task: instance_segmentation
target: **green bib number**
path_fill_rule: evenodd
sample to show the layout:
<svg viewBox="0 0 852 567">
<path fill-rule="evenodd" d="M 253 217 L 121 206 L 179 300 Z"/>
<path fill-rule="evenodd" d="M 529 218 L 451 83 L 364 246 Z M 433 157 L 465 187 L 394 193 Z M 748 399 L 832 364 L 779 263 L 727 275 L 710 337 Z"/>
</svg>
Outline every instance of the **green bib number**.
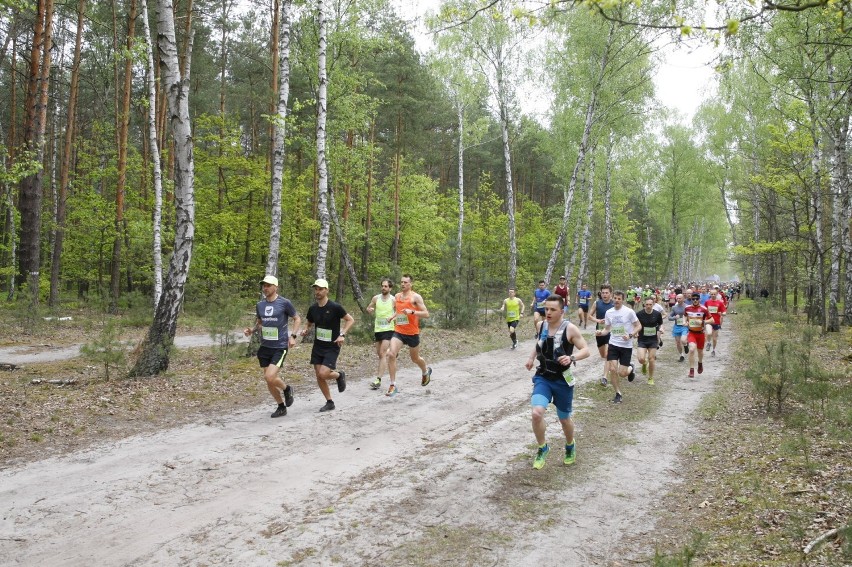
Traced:
<svg viewBox="0 0 852 567">
<path fill-rule="evenodd" d="M 277 341 L 279 338 L 279 329 L 276 327 L 262 327 L 262 339 L 265 340 Z"/>
<path fill-rule="evenodd" d="M 656 327 L 644 327 L 643 332 L 644 336 L 654 336 L 658 333 Z"/>
<path fill-rule="evenodd" d="M 518 311 L 512 310 L 508 311 L 507 312 L 507 317 L 509 320 L 513 320 L 518 318 Z"/>
<path fill-rule="evenodd" d="M 616 326 L 612 327 L 612 334 L 618 337 L 619 337 L 623 336 L 627 334 L 623 325 L 619 325 L 621 326 Z"/>
<path fill-rule="evenodd" d="M 316 339 L 320 341 L 328 342 L 332 342 L 332 332 L 330 329 L 316 328 Z"/>
<path fill-rule="evenodd" d="M 395 319 L 395 323 L 399 325 L 404 325 L 408 324 L 408 316 L 405 314 L 398 314 Z"/>
</svg>

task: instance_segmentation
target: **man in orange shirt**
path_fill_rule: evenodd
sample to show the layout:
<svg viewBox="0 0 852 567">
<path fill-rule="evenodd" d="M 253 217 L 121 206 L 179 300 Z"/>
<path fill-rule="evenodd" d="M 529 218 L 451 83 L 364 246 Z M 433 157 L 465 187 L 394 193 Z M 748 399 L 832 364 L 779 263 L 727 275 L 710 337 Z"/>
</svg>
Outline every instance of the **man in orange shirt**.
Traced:
<svg viewBox="0 0 852 567">
<path fill-rule="evenodd" d="M 408 346 L 411 360 L 421 369 L 422 374 L 421 387 L 429 384 L 431 380 L 432 370 L 426 363 L 419 353 L 420 337 L 419 318 L 429 318 L 429 313 L 421 296 L 412 290 L 412 276 L 404 273 L 400 281 L 401 292 L 395 296 L 395 311 L 391 317 L 395 322 L 394 333 L 386 356 L 390 379 L 390 385 L 386 395 L 393 396 L 399 393 L 396 384 L 397 356 L 403 345 Z"/>
</svg>

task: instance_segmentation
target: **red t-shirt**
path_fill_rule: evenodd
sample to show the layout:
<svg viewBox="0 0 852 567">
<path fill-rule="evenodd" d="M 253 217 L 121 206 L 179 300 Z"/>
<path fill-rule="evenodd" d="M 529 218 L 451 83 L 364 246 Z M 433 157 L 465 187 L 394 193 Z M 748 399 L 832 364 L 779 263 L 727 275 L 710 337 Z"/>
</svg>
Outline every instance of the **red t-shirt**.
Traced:
<svg viewBox="0 0 852 567">
<path fill-rule="evenodd" d="M 568 305 L 568 299 L 569 289 L 567 285 L 565 286 L 556 285 L 554 289 L 554 294 L 558 295 L 562 297 L 564 301 L 564 305 Z"/>
<path fill-rule="evenodd" d="M 705 302 L 704 307 L 708 310 L 710 314 L 714 324 L 721 325 L 721 315 L 726 312 L 726 307 L 725 302 L 719 299 L 714 300 L 710 299 Z"/>
<path fill-rule="evenodd" d="M 689 332 L 703 333 L 705 324 L 712 320 L 712 316 L 706 307 L 700 305 L 696 306 L 692 305 L 687 305 L 684 314 L 687 320 L 687 325 Z"/>
</svg>

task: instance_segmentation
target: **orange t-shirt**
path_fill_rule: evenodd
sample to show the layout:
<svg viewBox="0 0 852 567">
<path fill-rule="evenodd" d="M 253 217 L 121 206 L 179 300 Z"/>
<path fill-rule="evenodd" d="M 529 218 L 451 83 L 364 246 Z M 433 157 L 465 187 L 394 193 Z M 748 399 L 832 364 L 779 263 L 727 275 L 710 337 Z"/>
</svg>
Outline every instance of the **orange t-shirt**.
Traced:
<svg viewBox="0 0 852 567">
<path fill-rule="evenodd" d="M 405 314 L 403 310 L 417 310 L 410 298 L 403 298 L 402 293 L 396 294 L 396 310 L 397 314 L 395 318 L 395 332 L 404 335 L 419 335 L 419 318 L 413 314 Z"/>
</svg>

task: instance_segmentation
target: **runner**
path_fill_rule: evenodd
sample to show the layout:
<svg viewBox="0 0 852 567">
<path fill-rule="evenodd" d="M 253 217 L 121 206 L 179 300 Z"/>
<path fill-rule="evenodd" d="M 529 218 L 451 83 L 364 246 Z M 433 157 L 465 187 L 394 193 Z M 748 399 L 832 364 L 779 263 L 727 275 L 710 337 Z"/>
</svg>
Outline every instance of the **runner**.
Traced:
<svg viewBox="0 0 852 567">
<path fill-rule="evenodd" d="M 711 297 L 704 305 L 710 313 L 712 320 L 711 326 L 712 328 L 711 341 L 708 341 L 708 348 L 712 345 L 711 356 L 715 356 L 719 330 L 721 329 L 723 318 L 727 311 L 727 307 L 723 299 L 721 299 L 718 289 L 714 287 L 710 292 Z"/>
<path fill-rule="evenodd" d="M 374 332 L 374 337 L 378 362 L 377 376 L 370 384 L 370 388 L 376 390 L 380 388 L 382 379 L 386 365 L 386 355 L 394 329 L 393 315 L 395 308 L 395 298 L 390 292 L 393 286 L 391 280 L 386 278 L 381 281 L 381 293 L 374 296 L 366 310 L 370 313 L 375 313 Z"/>
<path fill-rule="evenodd" d="M 395 296 L 395 311 L 393 315 L 396 325 L 389 349 L 387 353 L 387 360 L 390 379 L 390 384 L 386 396 L 394 396 L 399 392 L 396 386 L 397 356 L 403 345 L 408 346 L 411 360 L 421 369 L 422 374 L 421 387 L 429 384 L 431 380 L 432 370 L 419 354 L 420 336 L 419 319 L 429 317 L 429 313 L 421 296 L 412 290 L 412 277 L 408 274 L 403 274 L 400 283 L 402 291 Z"/>
<path fill-rule="evenodd" d="M 570 290 L 566 282 L 566 276 L 559 276 L 559 283 L 555 287 L 553 293 L 563 298 L 564 311 L 567 315 L 569 305 L 569 301 L 568 299 Z"/>
<path fill-rule="evenodd" d="M 689 330 L 687 340 L 689 347 L 689 377 L 695 377 L 694 367 L 695 355 L 697 349 L 698 365 L 698 374 L 703 373 L 703 355 L 707 330 L 705 327 L 709 327 L 709 324 L 712 319 L 709 312 L 706 307 L 700 305 L 700 293 L 694 292 L 691 296 L 691 305 L 686 306 L 685 311 L 686 322 Z"/>
<path fill-rule="evenodd" d="M 662 302 L 660 294 L 653 293 L 648 297 L 654 301 L 653 309 L 659 313 L 664 321 L 667 316 L 666 310 Z M 659 336 L 659 341 L 658 348 L 662 348 L 663 344 L 662 337 L 662 327 L 660 328 L 661 332 Z"/>
<path fill-rule="evenodd" d="M 663 323 L 662 313 L 656 309 L 653 297 L 649 297 L 644 300 L 644 308 L 636 314 L 642 328 L 639 332 L 637 358 L 641 365 L 641 372 L 648 375 L 648 385 L 654 385 L 654 380 L 656 353 L 662 341 Z"/>
<path fill-rule="evenodd" d="M 576 459 L 576 449 L 572 416 L 573 393 L 575 380 L 571 370 L 571 365 L 590 356 L 588 347 L 577 326 L 564 319 L 563 302 L 561 296 L 553 294 L 545 302 L 545 321 L 537 327 L 538 340 L 525 366 L 530 371 L 537 359 L 539 364 L 532 379 L 533 389 L 530 403 L 532 407 L 532 426 L 538 446 L 537 453 L 533 463 L 533 468 L 542 469 L 550 449 L 545 437 L 546 427 L 544 418 L 548 405 L 552 402 L 556 408 L 558 418 L 565 436 L 565 455 L 562 462 L 566 465 L 572 465 Z"/>
<path fill-rule="evenodd" d="M 675 322 L 672 333 L 675 340 L 676 348 L 679 355 L 679 362 L 683 362 L 685 359 L 684 355 L 689 353 L 688 345 L 686 341 L 687 338 L 688 328 L 686 324 L 684 296 L 681 292 L 676 295 L 676 303 L 670 310 L 668 319 Z"/>
<path fill-rule="evenodd" d="M 595 303 L 595 315 L 591 317 L 592 321 L 596 323 L 596 331 L 604 329 L 605 315 L 608 310 L 615 306 L 612 297 L 612 286 L 607 283 L 600 285 L 599 296 Z M 608 335 L 596 332 L 596 341 L 600 357 L 605 361 L 607 360 L 607 356 L 609 340 Z M 604 365 L 604 374 L 600 381 L 603 386 L 608 385 L 607 370 L 606 361 Z"/>
<path fill-rule="evenodd" d="M 272 419 L 287 415 L 287 408 L 294 403 L 292 388 L 278 376 L 289 349 L 295 345 L 295 340 L 301 324 L 301 319 L 291 301 L 278 295 L 278 279 L 271 275 L 266 275 L 261 282 L 264 299 L 256 304 L 256 320 L 254 328 L 244 328 L 244 334 L 248 337 L 260 327 L 261 333 L 261 343 L 257 355 L 260 367 L 264 369 L 264 376 L 269 392 L 278 404 L 277 408 L 271 415 Z M 294 330 L 292 334 L 288 333 L 288 320 L 293 319 Z"/>
<path fill-rule="evenodd" d="M 580 325 L 581 323 L 584 330 L 587 326 L 589 309 L 589 303 L 593 293 L 587 289 L 586 283 L 582 283 L 581 290 L 577 291 L 578 311 L 578 318 Z"/>
<path fill-rule="evenodd" d="M 316 326 L 316 333 L 312 348 L 310 362 L 314 367 L 317 383 L 326 401 L 325 405 L 319 409 L 320 413 L 335 410 L 335 404 L 331 396 L 327 381 L 332 380 L 337 382 L 338 393 L 346 390 L 345 372 L 335 370 L 340 351 L 345 339 L 345 334 L 354 323 L 354 318 L 340 305 L 328 299 L 329 290 L 328 283 L 325 279 L 319 278 L 312 285 L 316 301 L 308 310 L 306 318 L 308 323 L 302 333 L 303 337 L 309 332 L 312 326 Z"/>
<path fill-rule="evenodd" d="M 596 331 L 597 336 L 609 335 L 609 342 L 606 359 L 610 378 L 616 393 L 613 402 L 622 403 L 622 394 L 620 390 L 619 379 L 626 376 L 630 383 L 635 379 L 634 367 L 631 363 L 633 345 L 632 340 L 638 333 L 641 327 L 635 311 L 624 305 L 624 292 L 616 291 L 613 296 L 615 305 L 605 313 L 605 329 Z"/>
<path fill-rule="evenodd" d="M 544 320 L 545 312 L 544 304 L 546 300 L 551 294 L 547 288 L 544 280 L 540 280 L 537 287 L 534 292 L 532 304 L 535 328 L 537 328 L 539 323 Z M 534 337 L 535 336 L 535 329 L 534 332 Z"/>
<path fill-rule="evenodd" d="M 518 344 L 516 333 L 516 329 L 519 322 L 520 318 L 525 312 L 525 307 L 521 299 L 516 297 L 516 288 L 508 288 L 509 297 L 503 300 L 500 311 L 504 311 L 508 328 L 509 336 L 512 341 L 512 350 L 516 349 Z"/>
</svg>

